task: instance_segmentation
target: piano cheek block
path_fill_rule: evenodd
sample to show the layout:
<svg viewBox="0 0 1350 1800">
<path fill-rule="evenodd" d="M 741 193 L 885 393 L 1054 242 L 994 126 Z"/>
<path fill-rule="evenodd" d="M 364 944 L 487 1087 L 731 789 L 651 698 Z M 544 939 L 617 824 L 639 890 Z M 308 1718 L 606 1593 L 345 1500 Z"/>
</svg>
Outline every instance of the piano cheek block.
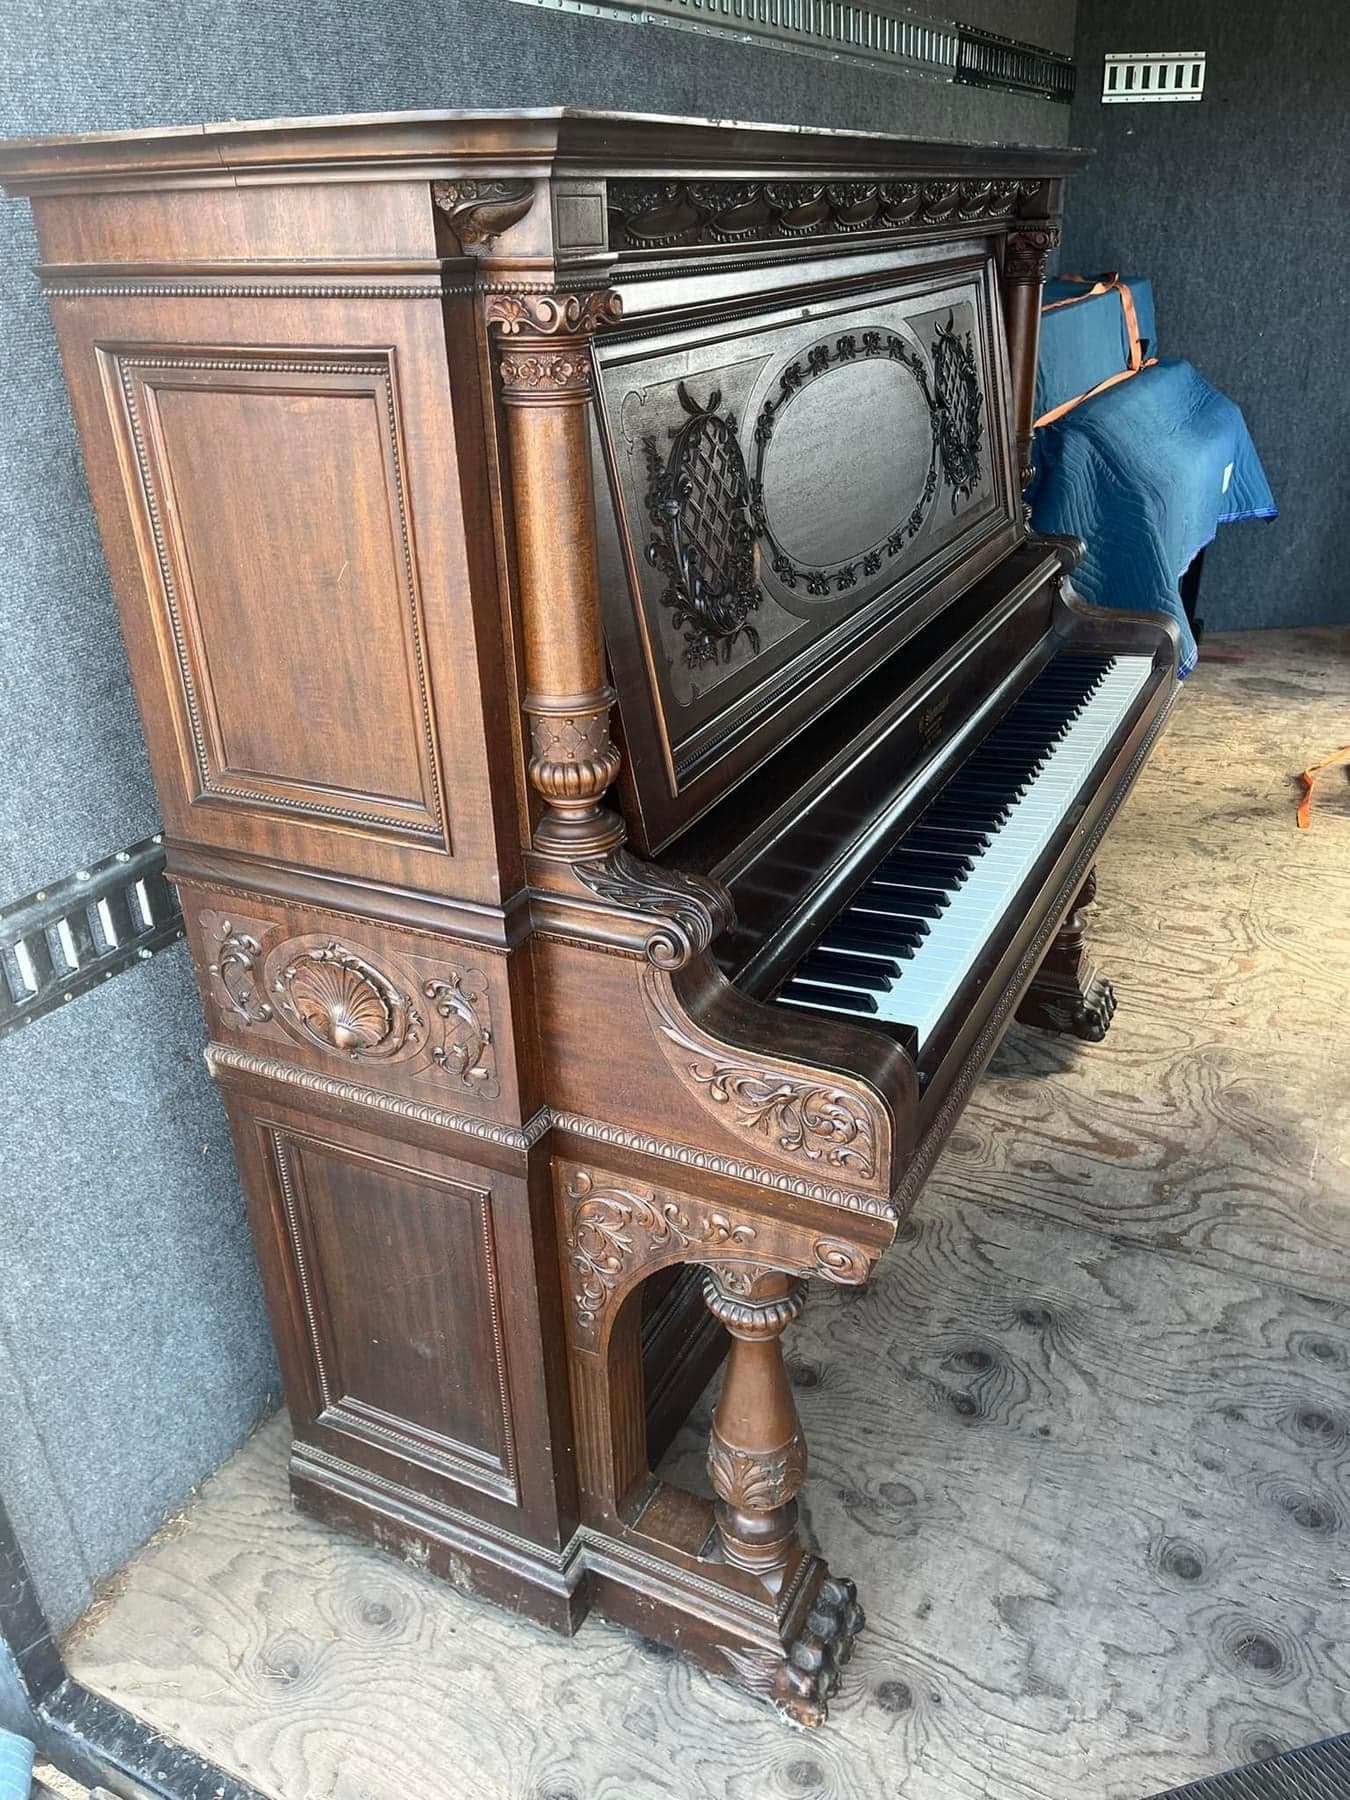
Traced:
<svg viewBox="0 0 1350 1800">
<path fill-rule="evenodd" d="M 1163 627 L 1091 613 L 1061 586 L 1071 552 L 1027 538 L 1019 495 L 1032 421 L 1039 287 L 1075 151 L 973 148 L 569 113 L 361 117 L 0 145 L 0 181 L 32 203 L 83 452 L 120 610 L 209 1035 L 209 1063 L 225 1094 L 294 1426 L 290 1484 L 305 1511 L 567 1634 L 595 1607 L 808 1725 L 820 1724 L 864 1619 L 854 1588 L 802 1545 L 797 1498 L 812 1474 L 781 1351 L 813 1286 L 862 1283 L 891 1242 L 1013 1005 L 1092 1038 L 1111 1010 L 1065 915 L 1085 877 L 1031 778 L 1045 731 L 1079 680 L 1063 656 L 1131 657 L 1157 673 L 1078 780 L 1084 858 L 1144 754 L 1175 664 Z M 971 763 L 961 803 L 876 882 L 917 896 L 874 1011 L 771 1003 L 770 957 L 816 917 L 831 870 L 865 887 L 862 846 L 936 758 L 972 762 L 966 734 L 1005 679 L 1058 670 L 999 739 L 1017 782 Z M 728 1365 L 707 1450 L 712 1502 L 653 1478 L 663 1448 L 723 1356 Z M 1032 815 L 1053 820 L 1012 918 L 987 913 L 991 860 Z M 908 1007 L 921 981 L 952 1030 L 942 1043 Z M 871 915 L 849 941 L 875 946 Z"/>
</svg>

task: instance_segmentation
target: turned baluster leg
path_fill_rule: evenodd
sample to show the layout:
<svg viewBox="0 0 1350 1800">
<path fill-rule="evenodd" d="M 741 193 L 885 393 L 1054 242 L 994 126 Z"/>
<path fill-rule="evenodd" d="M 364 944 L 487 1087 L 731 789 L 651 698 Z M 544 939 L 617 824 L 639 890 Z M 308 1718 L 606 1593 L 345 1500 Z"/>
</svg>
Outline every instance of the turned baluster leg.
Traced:
<svg viewBox="0 0 1350 1800">
<path fill-rule="evenodd" d="M 773 1593 L 778 1591 L 803 1554 L 797 1534 L 796 1496 L 805 1476 L 805 1446 L 781 1349 L 781 1334 L 803 1309 L 805 1282 L 783 1273 L 713 1269 L 705 1276 L 704 1301 L 733 1339 L 709 1443 L 708 1469 L 717 1500 L 718 1529 L 725 1560 L 757 1575 Z"/>
<path fill-rule="evenodd" d="M 796 1498 L 805 1477 L 805 1445 L 781 1349 L 782 1333 L 804 1307 L 804 1281 L 782 1272 L 714 1265 L 705 1277 L 704 1301 L 733 1339 L 710 1437 L 708 1467 L 716 1498 L 716 1520 L 722 1555 L 729 1564 L 754 1574 L 776 1598 L 790 1587 L 806 1554 L 798 1536 Z M 812 1593 L 810 1604 L 768 1669 L 752 1675 L 758 1652 L 734 1662 L 754 1690 L 766 1693 L 784 1714 L 800 1725 L 819 1725 L 864 1620 L 853 1583 L 830 1575 L 814 1556 L 804 1592 Z"/>
<path fill-rule="evenodd" d="M 1022 1023 L 1095 1042 L 1103 1039 L 1117 1007 L 1112 985 L 1094 970 L 1085 944 L 1086 908 L 1096 898 L 1096 868 L 1089 872 L 1018 1009 L 1017 1018 Z"/>
</svg>

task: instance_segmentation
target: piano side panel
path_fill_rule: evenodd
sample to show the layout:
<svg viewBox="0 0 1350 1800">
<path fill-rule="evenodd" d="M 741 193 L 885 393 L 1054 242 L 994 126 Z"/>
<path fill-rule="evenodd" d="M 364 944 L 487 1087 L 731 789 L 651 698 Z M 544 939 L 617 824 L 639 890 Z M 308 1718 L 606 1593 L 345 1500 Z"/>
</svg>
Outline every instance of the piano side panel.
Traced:
<svg viewBox="0 0 1350 1800">
<path fill-rule="evenodd" d="M 792 292 L 729 324 L 716 316 L 665 328 L 644 319 L 630 344 L 619 331 L 598 343 L 601 434 L 615 510 L 607 531 L 606 626 L 621 699 L 629 797 L 640 841 L 657 848 L 956 595 L 1016 537 L 1021 518 L 1011 469 L 1003 343 L 992 264 L 968 243 L 939 263 L 872 267 L 865 280 L 804 287 L 800 268 Z"/>
<path fill-rule="evenodd" d="M 447 369 L 443 305 L 436 299 L 260 298 L 220 295 L 81 294 L 52 302 L 168 833 L 178 842 L 493 904 L 520 885 L 513 746 L 500 699 L 508 691 L 472 358 L 464 358 L 453 390 Z M 460 303 L 460 325 L 472 332 L 467 301 Z"/>
<path fill-rule="evenodd" d="M 332 1098 L 300 1104 L 250 1075 L 227 1071 L 223 1084 L 285 1381 L 293 1431 L 292 1486 L 305 1510 L 374 1538 L 388 1549 L 565 1630 L 575 1627 L 574 1599 L 559 1569 L 573 1508 L 564 1379 L 545 1347 L 560 1335 L 557 1293 L 536 1288 L 535 1261 L 555 1254 L 546 1160 L 504 1146 L 484 1159 L 472 1144 L 410 1121 L 394 1128 Z"/>
<path fill-rule="evenodd" d="M 301 1505 L 449 1578 L 569 1631 L 585 1608 L 579 1569 L 561 1566 L 575 1513 L 565 1375 L 545 1349 L 560 1338 L 557 1251 L 546 1155 L 530 1125 L 543 1102 L 528 946 L 520 945 L 522 871 L 509 668 L 503 649 L 472 300 L 407 293 L 408 269 L 341 268 L 368 244 L 374 257 L 435 257 L 429 184 L 369 183 L 342 201 L 324 186 L 46 201 L 45 255 L 101 265 L 52 304 L 141 710 L 210 1037 L 209 1062 L 225 1093 L 295 1428 L 292 1487 Z M 116 262 L 159 254 L 154 277 Z M 353 298 L 353 273 L 378 291 Z"/>
<path fill-rule="evenodd" d="M 860 1214 L 860 1228 L 889 1217 L 888 1201 L 912 1119 L 912 1074 L 889 1040 L 839 1028 L 848 1049 L 874 1048 L 873 1064 L 841 1054 L 838 1068 L 868 1067 L 869 1076 L 831 1072 L 829 1063 L 838 1046 L 817 1035 L 814 1040 L 771 1017 L 773 1047 L 753 1044 L 754 1029 L 765 1013 L 721 981 L 711 962 L 693 964 L 676 980 L 638 958 L 596 952 L 563 938 L 537 933 L 533 941 L 541 1039 L 547 1047 L 549 1099 L 561 1129 L 760 1186 L 765 1200 L 791 1211 L 796 1201 Z M 704 1009 L 729 1028 L 726 1039 L 697 1022 Z"/>
</svg>

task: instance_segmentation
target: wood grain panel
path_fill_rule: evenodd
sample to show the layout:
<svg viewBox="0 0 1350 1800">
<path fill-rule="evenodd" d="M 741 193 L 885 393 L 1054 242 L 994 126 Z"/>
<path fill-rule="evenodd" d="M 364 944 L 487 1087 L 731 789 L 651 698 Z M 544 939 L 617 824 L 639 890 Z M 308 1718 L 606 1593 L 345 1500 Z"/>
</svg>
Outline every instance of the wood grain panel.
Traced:
<svg viewBox="0 0 1350 1800">
<path fill-rule="evenodd" d="M 517 1496 L 513 1426 L 490 1195 L 485 1191 L 294 1132 L 267 1130 L 303 1310 L 305 1333 L 324 1426 L 409 1457 L 426 1467 L 513 1501 Z"/>
<path fill-rule="evenodd" d="M 123 399 L 123 417 L 162 597 L 161 642 L 173 665 L 180 730 L 196 780 L 195 800 L 292 812 L 449 848 L 426 663 L 425 630 L 402 461 L 393 356 L 180 348 L 102 353 Z"/>
</svg>

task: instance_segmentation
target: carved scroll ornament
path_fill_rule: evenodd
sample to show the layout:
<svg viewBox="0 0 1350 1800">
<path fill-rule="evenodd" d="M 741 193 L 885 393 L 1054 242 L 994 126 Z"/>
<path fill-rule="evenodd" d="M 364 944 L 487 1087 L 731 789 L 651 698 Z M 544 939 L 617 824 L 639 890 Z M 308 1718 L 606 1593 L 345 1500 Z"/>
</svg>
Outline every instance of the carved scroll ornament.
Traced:
<svg viewBox="0 0 1350 1800">
<path fill-rule="evenodd" d="M 717 932 L 732 923 L 730 898 L 722 888 L 711 881 L 644 862 L 621 847 L 601 861 L 575 863 L 575 876 L 597 897 L 616 906 L 651 916 L 656 922 L 645 944 L 646 959 L 659 968 L 676 969 L 709 946 Z"/>
<path fill-rule="evenodd" d="M 649 972 L 644 991 L 672 1066 L 686 1087 L 733 1128 L 769 1139 L 783 1156 L 841 1170 L 856 1178 L 870 1179 L 877 1171 L 879 1108 L 871 1108 L 856 1092 L 803 1072 L 780 1070 L 707 1039 L 675 1008 L 667 985 Z"/>
<path fill-rule="evenodd" d="M 433 1064 L 455 1079 L 456 1084 L 468 1090 L 492 1093 L 497 1091 L 491 1055 L 492 1031 L 486 1015 L 487 1002 L 484 980 L 477 972 L 448 968 L 444 977 L 425 981 L 421 990 L 444 1027 L 441 1041 L 433 1046 L 429 1055 Z"/>
<path fill-rule="evenodd" d="M 581 294 L 554 292 L 508 292 L 492 294 L 487 301 L 487 323 L 505 336 L 524 335 L 546 337 L 587 336 L 603 325 L 617 323 L 622 315 L 622 298 L 616 291 L 596 289 Z"/>
<path fill-rule="evenodd" d="M 433 202 L 448 218 L 462 248 L 471 253 L 481 253 L 491 249 L 497 237 L 520 221 L 530 209 L 535 193 L 530 182 L 510 182 L 497 179 L 441 181 L 432 183 Z"/>
<path fill-rule="evenodd" d="M 870 1264 L 857 1247 L 771 1218 L 751 1216 L 626 1181 L 622 1186 L 603 1180 L 584 1167 L 565 1166 L 560 1173 L 564 1208 L 563 1241 L 572 1284 L 572 1314 L 577 1340 L 588 1348 L 598 1344 L 612 1303 L 628 1291 L 635 1281 L 663 1265 L 682 1261 L 708 1264 L 732 1308 L 742 1305 L 768 1268 L 785 1267 L 844 1286 L 864 1283 Z"/>
<path fill-rule="evenodd" d="M 268 1022 L 273 1017 L 273 1007 L 260 993 L 257 963 L 261 950 L 259 939 L 249 933 L 236 930 L 230 920 L 224 919 L 218 925 L 215 958 L 209 967 L 209 973 L 225 1009 L 243 1023 L 251 1025 Z"/>
</svg>

